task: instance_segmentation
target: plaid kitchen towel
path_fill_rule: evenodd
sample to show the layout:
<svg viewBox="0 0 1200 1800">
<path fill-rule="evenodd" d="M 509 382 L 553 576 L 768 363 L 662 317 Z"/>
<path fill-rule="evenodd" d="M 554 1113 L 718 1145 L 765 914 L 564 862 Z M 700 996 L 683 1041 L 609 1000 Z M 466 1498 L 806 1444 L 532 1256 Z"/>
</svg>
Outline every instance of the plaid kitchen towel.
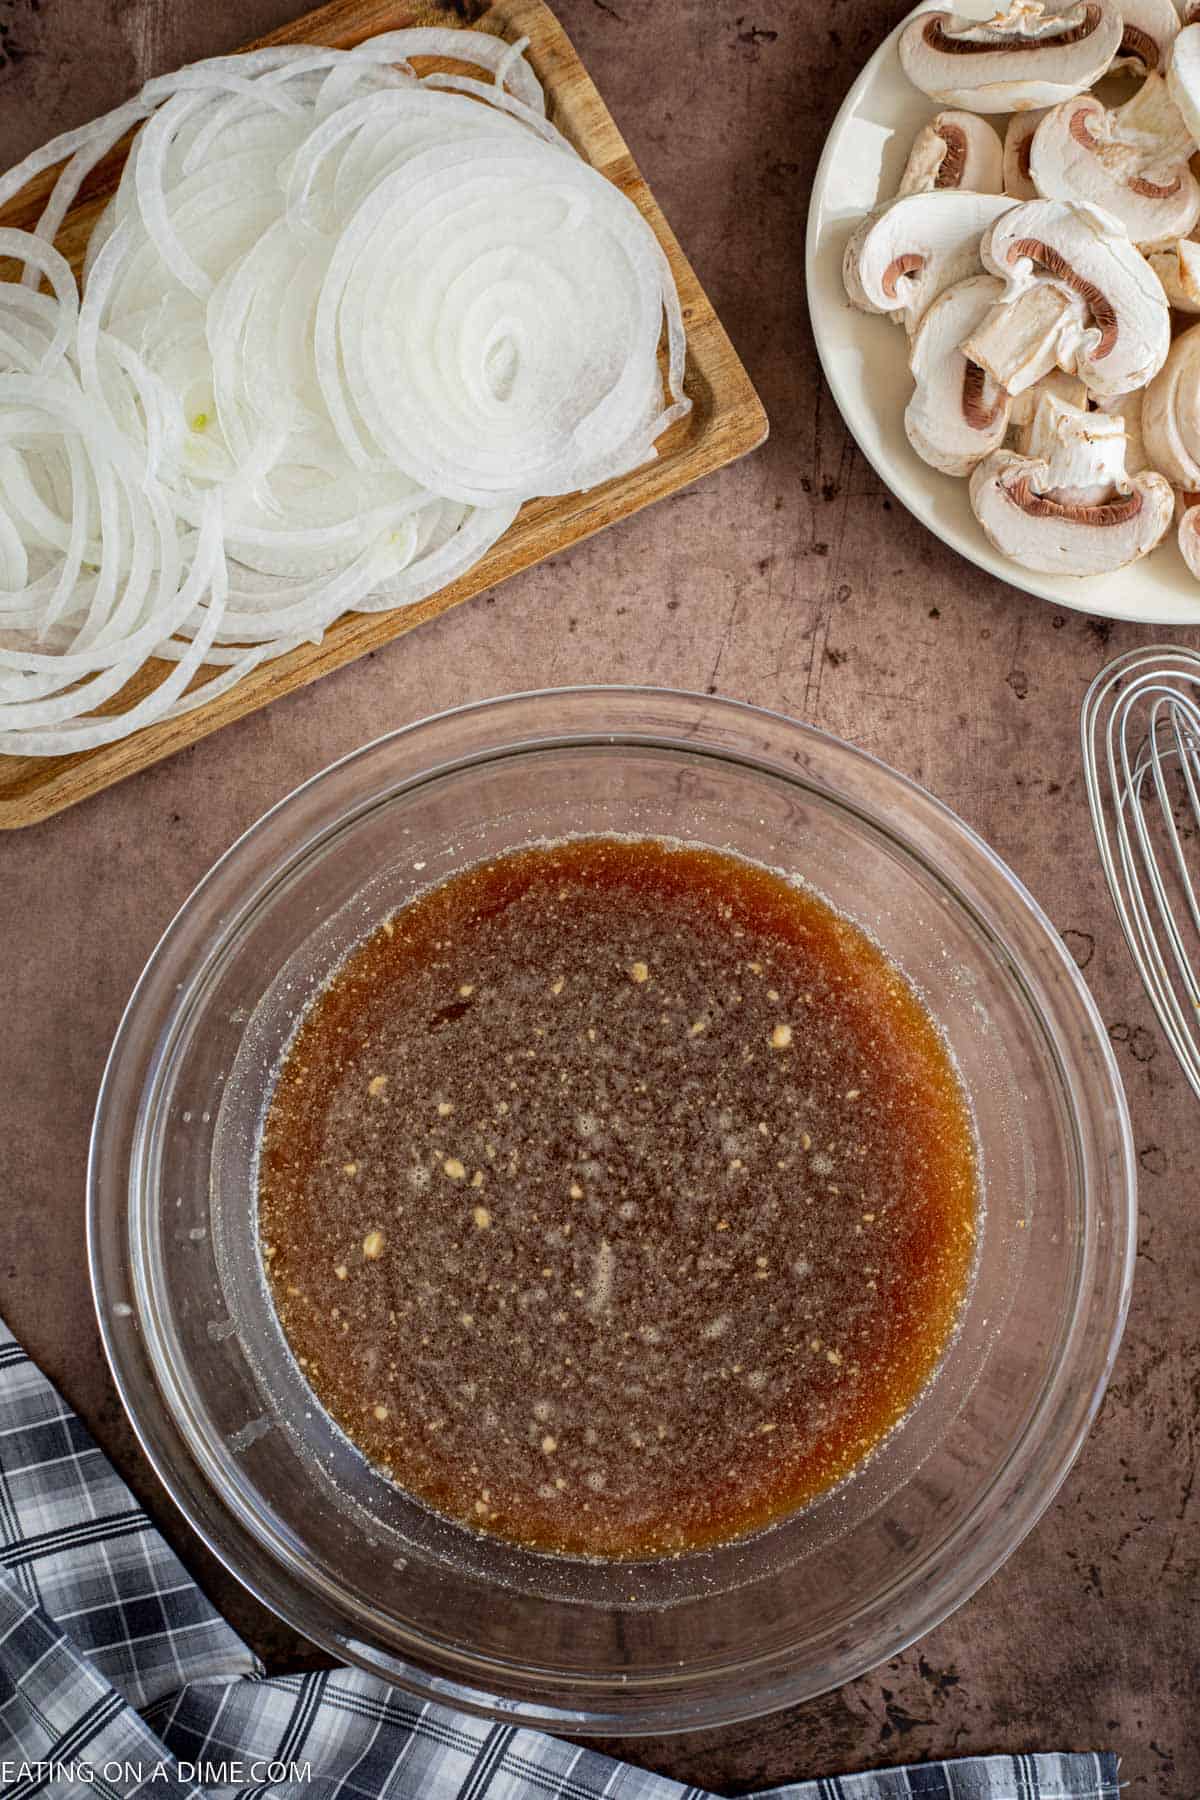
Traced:
<svg viewBox="0 0 1200 1800">
<path fill-rule="evenodd" d="M 493 1724 L 414 1700 L 366 1673 L 342 1668 L 273 1680 L 205 1599 L 77 1419 L 0 1323 L 0 1797 L 75 1796 L 89 1788 L 105 1800 L 252 1800 L 665 1800 L 710 1800 L 700 1788 L 687 1787 L 532 1731 Z M 799 1783 L 757 1800 L 1117 1800 L 1117 1759 L 1108 1753 L 979 1758 Z"/>
</svg>

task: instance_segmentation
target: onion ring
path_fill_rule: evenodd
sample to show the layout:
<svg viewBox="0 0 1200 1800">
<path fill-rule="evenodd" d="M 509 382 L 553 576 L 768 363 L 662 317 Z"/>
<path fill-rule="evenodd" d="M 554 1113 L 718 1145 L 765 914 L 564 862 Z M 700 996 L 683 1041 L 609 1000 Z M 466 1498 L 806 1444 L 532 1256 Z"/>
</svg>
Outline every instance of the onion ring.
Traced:
<svg viewBox="0 0 1200 1800">
<path fill-rule="evenodd" d="M 683 316 L 665 254 L 643 216 L 547 120 L 544 94 L 519 42 L 457 29 L 417 28 L 381 34 L 346 52 L 298 45 L 211 59 L 151 81 L 126 105 L 43 148 L 0 179 L 0 206 L 47 169 L 62 165 L 34 233 L 0 230 L 0 253 L 21 265 L 20 281 L 0 285 L 0 753 L 53 756 L 94 748 L 210 701 L 266 661 L 319 638 L 341 615 L 411 606 L 464 575 L 509 527 L 526 500 L 590 487 L 652 458 L 657 436 L 685 412 Z M 138 126 L 117 190 L 92 231 L 80 291 L 53 240 L 83 180 L 131 127 Z M 121 712 L 106 710 L 151 658 L 164 673 Z"/>
</svg>

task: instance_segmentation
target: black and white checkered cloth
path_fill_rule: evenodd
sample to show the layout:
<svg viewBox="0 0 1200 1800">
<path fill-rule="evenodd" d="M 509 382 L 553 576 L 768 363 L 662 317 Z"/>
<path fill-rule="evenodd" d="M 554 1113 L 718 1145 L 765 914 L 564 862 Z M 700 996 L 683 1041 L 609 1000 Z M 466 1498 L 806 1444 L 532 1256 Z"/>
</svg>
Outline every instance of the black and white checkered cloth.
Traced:
<svg viewBox="0 0 1200 1800">
<path fill-rule="evenodd" d="M 710 1800 L 704 1793 L 531 1731 L 492 1724 L 414 1700 L 365 1673 L 344 1668 L 266 1680 L 256 1658 L 209 1604 L 70 1409 L 0 1323 L 0 1797 L 17 1800 L 37 1794 L 72 1797 L 91 1787 L 103 1800 L 276 1797 L 302 1800 Z M 801 1783 L 757 1800 L 1118 1800 L 1117 1759 L 1108 1753 L 979 1758 Z"/>
</svg>

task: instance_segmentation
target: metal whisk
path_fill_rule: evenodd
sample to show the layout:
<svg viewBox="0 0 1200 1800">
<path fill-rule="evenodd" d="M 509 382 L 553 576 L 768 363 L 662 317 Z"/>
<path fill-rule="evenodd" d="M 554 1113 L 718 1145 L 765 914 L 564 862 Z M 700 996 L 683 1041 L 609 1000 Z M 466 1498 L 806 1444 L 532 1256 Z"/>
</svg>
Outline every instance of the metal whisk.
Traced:
<svg viewBox="0 0 1200 1800">
<path fill-rule="evenodd" d="M 1083 705 L 1081 724 L 1085 780 L 1098 849 L 1120 923 L 1157 1018 L 1196 1096 L 1200 1093 L 1200 652 L 1160 644 L 1127 653 L 1106 667 L 1091 684 Z"/>
</svg>

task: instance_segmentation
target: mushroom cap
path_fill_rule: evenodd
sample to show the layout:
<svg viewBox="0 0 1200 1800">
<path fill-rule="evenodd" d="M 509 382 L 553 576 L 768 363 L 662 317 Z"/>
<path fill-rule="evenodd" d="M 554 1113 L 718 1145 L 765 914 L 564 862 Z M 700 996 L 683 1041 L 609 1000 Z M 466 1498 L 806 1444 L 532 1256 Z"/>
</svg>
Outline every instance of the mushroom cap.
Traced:
<svg viewBox="0 0 1200 1800">
<path fill-rule="evenodd" d="M 1009 121 L 1004 140 L 1003 191 L 1017 200 L 1031 200 L 1039 197 L 1030 172 L 1030 156 L 1033 135 L 1049 109 L 1040 108 L 1014 113 Z"/>
<path fill-rule="evenodd" d="M 899 41 L 900 62 L 913 84 L 943 104 L 966 107 L 981 113 L 1004 113 L 1055 104 L 1088 88 L 1102 75 L 1122 44 L 1121 16 L 1110 0 L 1078 0 L 1061 13 L 1046 9 L 1041 0 L 1014 0 L 985 24 L 944 11 L 921 12 L 904 30 Z"/>
<path fill-rule="evenodd" d="M 1190 490 L 1200 489 L 1200 325 L 1193 326 L 1175 339 L 1163 368 L 1146 389 L 1142 410 L 1142 430 L 1149 461 L 1177 487 Z"/>
<path fill-rule="evenodd" d="M 949 110 L 940 112 L 916 134 L 897 193 L 903 195 L 953 189 L 996 194 L 1003 192 L 1003 150 L 997 131 L 984 119 L 968 112 Z"/>
<path fill-rule="evenodd" d="M 1163 73 L 1168 65 L 1171 49 L 1181 26 L 1180 12 L 1172 0 L 1120 0 L 1122 39 L 1120 49 L 1108 72 L 1141 75 L 1156 72 Z"/>
<path fill-rule="evenodd" d="M 999 297 L 1003 285 L 994 276 L 978 275 L 945 290 L 928 308 L 913 338 L 909 364 L 916 384 L 904 415 L 905 430 L 914 449 L 928 464 L 950 475 L 966 476 L 979 460 L 1003 443 L 1009 414 L 1009 397 L 963 354 L 960 345 Z"/>
<path fill-rule="evenodd" d="M 1150 253 L 1147 260 L 1162 284 L 1169 304 L 1173 309 L 1188 314 L 1200 314 L 1200 243 L 1191 237 L 1178 240 L 1169 247 Z"/>
<path fill-rule="evenodd" d="M 1188 234 L 1200 216 L 1200 188 L 1187 163 L 1192 150 L 1185 125 L 1160 74 L 1151 74 L 1131 100 L 1112 111 L 1093 95 L 1081 95 L 1049 110 L 1033 135 L 1029 160 L 1031 176 L 1041 197 L 1097 205 L 1118 218 L 1135 245 L 1154 250 Z"/>
<path fill-rule="evenodd" d="M 1129 482 L 1128 491 L 1098 505 L 1070 505 L 1040 491 L 1049 478 L 1048 462 L 999 449 L 978 465 L 969 481 L 972 508 L 994 548 L 1034 572 L 1089 576 L 1121 569 L 1152 550 L 1162 539 L 1171 522 L 1173 506 L 1170 485 L 1152 470 L 1139 474 Z"/>
<path fill-rule="evenodd" d="M 935 297 L 947 287 L 980 272 L 979 247 L 981 233 L 1013 203 L 1006 197 L 946 189 L 930 193 L 899 196 L 871 213 L 850 237 L 843 261 L 844 284 L 852 304 L 864 311 L 899 314 L 911 334 Z"/>
<path fill-rule="evenodd" d="M 1200 143 L 1200 24 L 1188 23 L 1182 27 L 1175 38 L 1166 72 L 1166 79 L 1171 98 L 1181 114 L 1194 141 Z"/>
<path fill-rule="evenodd" d="M 1162 368 L 1170 346 L 1170 315 L 1161 282 L 1130 241 L 1118 219 L 1099 208 L 1066 201 L 1040 200 L 1017 204 L 986 229 L 979 251 L 984 268 L 1007 279 L 1009 295 L 1014 298 L 1038 282 L 1048 281 L 1082 298 L 1090 321 L 1076 345 L 1070 366 L 1097 395 L 1116 395 L 1144 385 Z"/>
</svg>

